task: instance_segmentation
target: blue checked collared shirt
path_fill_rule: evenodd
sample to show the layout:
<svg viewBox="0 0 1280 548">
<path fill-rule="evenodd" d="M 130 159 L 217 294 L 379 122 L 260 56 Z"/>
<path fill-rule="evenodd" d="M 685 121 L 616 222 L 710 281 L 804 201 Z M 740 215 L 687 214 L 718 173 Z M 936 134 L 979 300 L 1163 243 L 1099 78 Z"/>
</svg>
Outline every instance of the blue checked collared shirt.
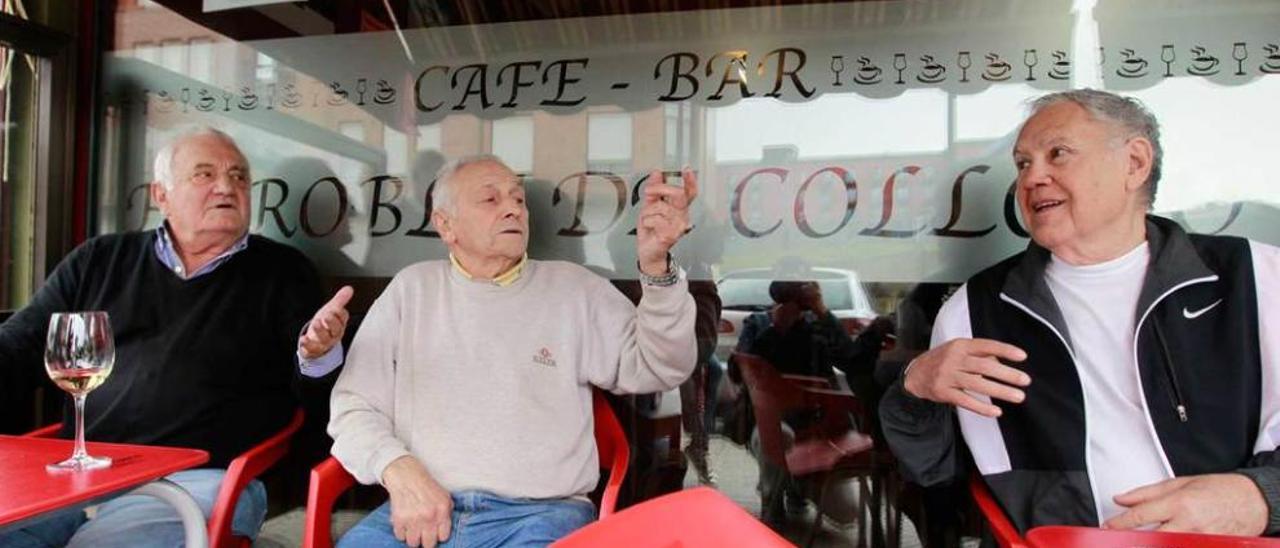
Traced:
<svg viewBox="0 0 1280 548">
<path fill-rule="evenodd" d="M 174 246 L 166 222 L 158 226 L 154 250 L 158 260 L 177 276 L 184 280 L 194 279 L 214 271 L 234 255 L 245 249 L 248 245 L 249 236 L 247 232 L 241 237 L 227 250 L 189 275 L 185 272 L 185 268 Z M 329 352 L 315 359 L 307 359 L 298 354 L 296 356 L 302 374 L 311 377 L 321 377 L 331 372 L 341 364 L 344 353 L 343 344 L 339 341 Z M 302 330 L 305 334 L 306 325 Z"/>
</svg>

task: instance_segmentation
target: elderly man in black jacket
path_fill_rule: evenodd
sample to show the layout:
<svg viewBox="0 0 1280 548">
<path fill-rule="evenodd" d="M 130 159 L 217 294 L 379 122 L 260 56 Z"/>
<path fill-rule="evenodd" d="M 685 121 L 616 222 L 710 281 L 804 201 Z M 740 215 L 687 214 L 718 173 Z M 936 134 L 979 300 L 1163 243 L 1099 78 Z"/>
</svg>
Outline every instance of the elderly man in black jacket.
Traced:
<svg viewBox="0 0 1280 548">
<path fill-rule="evenodd" d="M 1027 250 L 972 277 L 944 306 L 935 325 L 930 351 L 912 361 L 881 403 L 885 433 L 908 478 L 927 486 L 954 480 L 962 472 L 956 445 L 963 439 L 978 470 L 1018 529 L 1063 524 L 1258 535 L 1280 533 L 1280 289 L 1277 285 L 1280 249 L 1240 238 L 1186 234 L 1176 223 L 1148 214 L 1159 180 L 1162 153 L 1156 119 L 1135 100 L 1092 89 L 1054 93 L 1037 100 L 1016 141 L 1017 200 L 1033 239 Z"/>
</svg>

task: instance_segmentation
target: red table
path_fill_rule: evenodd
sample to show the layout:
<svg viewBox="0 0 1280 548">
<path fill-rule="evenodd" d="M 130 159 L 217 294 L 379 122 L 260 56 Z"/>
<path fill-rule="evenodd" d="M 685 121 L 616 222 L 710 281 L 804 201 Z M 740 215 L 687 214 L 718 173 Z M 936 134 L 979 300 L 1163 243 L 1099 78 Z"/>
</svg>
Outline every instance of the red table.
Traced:
<svg viewBox="0 0 1280 548">
<path fill-rule="evenodd" d="M 788 547 L 795 546 L 778 535 L 731 500 L 711 488 L 699 487 L 659 497 L 628 508 L 578 530 L 553 544 L 554 548 L 613 546 L 643 547 L 720 546 Z"/>
<path fill-rule="evenodd" d="M 178 499 L 184 497 L 194 506 L 194 500 L 174 484 L 161 480 L 166 475 L 205 463 L 209 456 L 204 450 L 192 449 L 88 442 L 87 449 L 90 455 L 111 457 L 113 461 L 109 468 L 88 471 L 50 473 L 44 468 L 48 464 L 62 460 L 71 454 L 73 442 L 69 440 L 0 435 L 0 530 L 18 526 L 25 521 L 54 510 L 88 504 L 160 479 L 159 489 L 151 489 L 143 493 L 160 497 L 177 506 L 186 502 Z M 202 529 L 204 519 L 200 515 Z"/>
<path fill-rule="evenodd" d="M 1280 547 L 1280 539 L 1199 534 L 1146 531 L 1131 531 L 1109 530 L 1087 527 L 1061 526 L 1044 526 L 1031 529 L 1027 535 L 1028 544 L 1034 548 L 1128 548 L 1132 547 L 1151 548 L 1201 548 Z"/>
</svg>

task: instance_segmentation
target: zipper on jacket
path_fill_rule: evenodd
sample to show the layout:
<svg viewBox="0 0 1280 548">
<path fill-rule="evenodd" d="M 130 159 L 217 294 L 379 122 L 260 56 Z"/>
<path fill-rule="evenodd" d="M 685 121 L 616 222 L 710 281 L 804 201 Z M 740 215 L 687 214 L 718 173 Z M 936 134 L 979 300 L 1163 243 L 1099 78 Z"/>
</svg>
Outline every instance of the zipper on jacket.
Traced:
<svg viewBox="0 0 1280 548">
<path fill-rule="evenodd" d="M 1172 388 L 1171 398 L 1173 406 L 1176 411 L 1181 422 L 1185 423 L 1188 422 L 1188 415 L 1186 406 L 1182 394 L 1173 362 L 1173 356 L 1168 347 L 1167 341 L 1159 322 L 1157 321 L 1152 324 L 1164 358 L 1163 362 L 1165 371 Z"/>
</svg>

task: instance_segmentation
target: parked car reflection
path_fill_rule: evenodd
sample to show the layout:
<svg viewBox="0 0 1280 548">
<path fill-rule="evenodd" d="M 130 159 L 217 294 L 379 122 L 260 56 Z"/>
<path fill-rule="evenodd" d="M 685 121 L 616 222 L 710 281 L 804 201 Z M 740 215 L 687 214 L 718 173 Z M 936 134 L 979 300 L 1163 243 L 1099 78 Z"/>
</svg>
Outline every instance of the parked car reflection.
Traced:
<svg viewBox="0 0 1280 548">
<path fill-rule="evenodd" d="M 769 294 L 769 284 L 780 277 L 777 270 L 770 268 L 752 268 L 731 272 L 717 282 L 717 289 L 723 304 L 718 330 L 716 355 L 725 362 L 737 343 L 744 319 L 752 313 L 767 310 L 774 304 Z M 817 267 L 806 269 L 802 279 L 815 281 L 819 284 L 825 305 L 842 323 L 851 335 L 855 335 L 868 325 L 876 316 L 867 293 L 854 271 L 839 269 Z"/>
</svg>

